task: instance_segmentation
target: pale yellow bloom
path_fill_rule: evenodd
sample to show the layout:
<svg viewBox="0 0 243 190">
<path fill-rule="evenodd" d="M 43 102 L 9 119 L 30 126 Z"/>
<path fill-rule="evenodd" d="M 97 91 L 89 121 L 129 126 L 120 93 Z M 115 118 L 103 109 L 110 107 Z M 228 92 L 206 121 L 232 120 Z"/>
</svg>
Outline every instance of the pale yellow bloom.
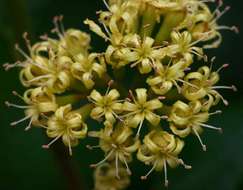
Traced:
<svg viewBox="0 0 243 190">
<path fill-rule="evenodd" d="M 146 120 L 151 124 L 155 126 L 159 124 L 161 117 L 155 113 L 155 110 L 162 108 L 163 104 L 161 103 L 159 99 L 156 99 L 148 100 L 147 90 L 142 88 L 143 89 L 136 89 L 136 97 L 133 96 L 132 91 L 130 94 L 132 97 L 132 103 L 128 101 L 125 102 L 123 106 L 123 110 L 128 113 L 123 116 L 127 118 L 127 120 L 128 126 L 133 127 L 139 127 L 137 134 L 138 136 L 139 134 L 141 129 L 145 120 Z"/>
<path fill-rule="evenodd" d="M 217 128 L 213 126 L 205 124 L 208 120 L 210 115 L 217 113 L 221 113 L 219 112 L 211 113 L 211 114 L 206 111 L 202 111 L 202 104 L 198 101 L 191 102 L 187 104 L 181 101 L 177 101 L 172 107 L 171 112 L 169 119 L 172 123 L 170 124 L 170 128 L 173 132 L 175 134 L 183 138 L 187 136 L 191 133 L 195 134 L 199 140 L 201 144 L 204 151 L 206 151 L 206 145 L 204 145 L 201 139 L 199 134 L 203 132 L 203 128 L 208 128 L 220 131 L 222 131 L 222 129 L 221 128 Z"/>
<path fill-rule="evenodd" d="M 138 149 L 140 145 L 140 141 L 139 140 L 132 137 L 133 133 L 131 128 L 122 125 L 121 123 L 114 127 L 108 123 L 106 123 L 106 125 L 104 129 L 102 129 L 98 132 L 90 132 L 89 134 L 90 136 L 99 138 L 99 147 L 104 151 L 106 155 L 105 159 L 96 164 L 92 164 L 91 167 L 96 167 L 108 160 L 110 161 L 114 161 L 116 166 L 116 175 L 119 179 L 119 162 L 123 163 L 126 166 L 128 174 L 132 174 L 128 166 L 128 163 L 132 161 L 132 153 L 133 153 Z"/>
<path fill-rule="evenodd" d="M 116 168 L 114 164 L 110 164 L 106 163 L 101 165 L 96 168 L 94 173 L 95 185 L 95 190 L 123 190 L 127 188 L 130 183 L 130 176 L 127 174 L 126 169 L 121 166 L 119 166 L 119 172 L 120 176 L 119 180 L 116 176 Z"/>
<path fill-rule="evenodd" d="M 34 89 L 30 89 L 25 92 L 23 97 L 22 97 L 15 92 L 13 92 L 16 96 L 20 97 L 27 105 L 21 106 L 23 105 L 17 105 L 7 102 L 6 101 L 7 106 L 14 107 L 22 109 L 25 109 L 25 114 L 26 116 L 20 120 L 15 122 L 12 122 L 11 125 L 16 125 L 24 121 L 29 120 L 28 126 L 24 130 L 28 130 L 32 127 L 32 123 L 33 125 L 43 127 L 43 119 L 45 119 L 44 115 L 50 113 L 55 112 L 58 107 L 55 96 L 47 89 L 45 88 L 39 87 Z"/>
<path fill-rule="evenodd" d="M 122 104 L 120 100 L 117 99 L 121 96 L 120 95 L 119 92 L 115 89 L 110 90 L 108 89 L 107 89 L 106 93 L 103 97 L 98 91 L 94 90 L 92 91 L 89 97 L 90 100 L 93 104 L 94 102 L 95 107 L 91 112 L 90 116 L 94 119 L 98 120 L 103 118 L 102 117 L 104 116 L 106 121 L 111 123 L 111 124 L 115 122 L 118 117 L 119 120 L 119 118 L 118 114 L 122 112 Z"/>
<path fill-rule="evenodd" d="M 138 159 L 143 162 L 147 165 L 151 165 L 153 166 L 151 170 L 144 176 L 140 177 L 143 179 L 147 179 L 151 172 L 155 171 L 154 170 L 158 171 L 162 171 L 164 168 L 165 181 L 165 185 L 168 186 L 167 171 L 167 163 L 170 167 L 174 168 L 180 164 L 184 166 L 186 169 L 190 169 L 192 167 L 185 164 L 184 164 L 183 160 L 178 158 L 178 156 L 182 150 L 184 146 L 184 142 L 178 138 L 175 137 L 175 136 L 164 131 L 158 131 L 154 130 L 152 131 L 146 135 L 143 141 L 144 144 L 140 147 L 137 156 Z"/>
<path fill-rule="evenodd" d="M 77 79 L 82 81 L 87 89 L 92 89 L 95 84 L 94 80 L 97 75 L 100 79 L 102 76 L 106 71 L 106 66 L 103 59 L 100 55 L 95 53 L 92 53 L 88 55 L 79 54 L 74 57 L 75 61 L 71 66 L 71 72 L 73 76 Z"/>
<path fill-rule="evenodd" d="M 197 72 L 192 72 L 188 74 L 185 78 L 185 81 L 190 82 L 188 83 L 193 84 L 195 86 L 189 85 L 185 82 L 182 89 L 182 93 L 188 100 L 192 101 L 199 100 L 205 98 L 209 99 L 204 101 L 204 107 L 207 107 L 208 110 L 212 105 L 216 105 L 219 101 L 221 99 L 225 105 L 228 105 L 228 101 L 224 99 L 222 95 L 216 90 L 221 89 L 231 89 L 235 91 L 238 90 L 233 86 L 219 86 L 215 85 L 218 83 L 220 77 L 219 76 L 219 72 L 221 68 L 218 71 L 212 72 L 210 68 L 206 66 L 202 66 L 204 67 L 199 68 Z M 227 66 L 228 65 L 223 65 L 223 67 Z"/>
<path fill-rule="evenodd" d="M 87 126 L 82 119 L 82 115 L 76 111 L 72 111 L 72 109 L 71 105 L 67 105 L 61 107 L 56 110 L 55 114 L 51 117 L 50 118 L 47 123 L 48 127 L 47 128 L 47 133 L 48 137 L 53 138 L 54 138 L 48 145 L 44 145 L 43 148 L 47 148 L 56 141 L 61 138 L 64 144 L 69 147 L 70 156 L 72 154 L 72 150 L 71 147 L 76 146 L 78 145 L 79 139 L 84 139 L 82 138 L 86 137 L 87 131 L 88 130 Z"/>
<path fill-rule="evenodd" d="M 185 76 L 184 68 L 186 63 L 182 60 L 181 61 L 174 63 L 169 63 L 168 65 L 158 64 L 156 67 L 156 71 L 155 76 L 148 77 L 146 82 L 150 85 L 151 88 L 154 92 L 155 93 L 159 95 L 163 95 L 170 91 L 173 87 L 174 86 L 176 86 L 180 92 L 181 90 L 178 84 L 178 80 L 180 82 L 184 82 L 183 80 L 184 74 Z"/>
</svg>

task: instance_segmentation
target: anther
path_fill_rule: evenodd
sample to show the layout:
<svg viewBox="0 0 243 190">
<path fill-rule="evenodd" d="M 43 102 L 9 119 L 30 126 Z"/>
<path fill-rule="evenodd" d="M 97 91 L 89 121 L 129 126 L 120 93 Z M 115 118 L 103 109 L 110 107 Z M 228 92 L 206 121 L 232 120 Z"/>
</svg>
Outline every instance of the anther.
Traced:
<svg viewBox="0 0 243 190">
<path fill-rule="evenodd" d="M 58 136 L 52 140 L 49 144 L 43 145 L 42 146 L 43 149 L 49 149 L 51 145 L 55 143 L 61 136 L 60 134 L 59 136 Z"/>
<path fill-rule="evenodd" d="M 238 27 L 236 26 L 232 26 L 231 29 L 233 31 L 237 34 L 239 34 L 239 32 L 240 32 Z"/>
<path fill-rule="evenodd" d="M 160 118 L 164 120 L 166 120 L 170 118 L 166 115 L 160 116 Z"/>
<path fill-rule="evenodd" d="M 160 96 L 159 95 L 158 100 L 165 100 L 167 98 L 164 96 Z"/>
<path fill-rule="evenodd" d="M 42 145 L 42 148 L 45 149 L 49 149 L 50 148 L 49 145 Z"/>
<path fill-rule="evenodd" d="M 46 34 L 42 35 L 40 37 L 41 40 L 48 40 L 48 35 Z"/>
<path fill-rule="evenodd" d="M 108 87 L 109 85 L 110 87 L 114 84 L 114 80 L 110 80 L 108 83 Z"/>
</svg>

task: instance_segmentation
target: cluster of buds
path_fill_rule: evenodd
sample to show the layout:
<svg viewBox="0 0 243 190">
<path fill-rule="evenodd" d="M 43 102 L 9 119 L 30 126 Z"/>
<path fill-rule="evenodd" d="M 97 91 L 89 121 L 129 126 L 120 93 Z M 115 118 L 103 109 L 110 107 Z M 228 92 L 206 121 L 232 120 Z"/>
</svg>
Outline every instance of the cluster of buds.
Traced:
<svg viewBox="0 0 243 190">
<path fill-rule="evenodd" d="M 95 170 L 95 190 L 123 190 L 131 183 L 129 177 L 132 173 L 129 166 L 135 155 L 143 164 L 152 166 L 148 173 L 140 178 L 146 180 L 152 171 L 164 171 L 165 185 L 168 186 L 167 171 L 168 166 L 172 168 L 182 165 L 187 169 L 192 169 L 179 156 L 185 144 L 183 139 L 191 134 L 196 136 L 205 152 L 206 146 L 200 136 L 205 128 L 214 129 L 221 132 L 222 129 L 206 124 L 211 116 L 222 112 L 220 110 L 212 111 L 219 102 L 228 103 L 217 90 L 228 89 L 236 90 L 235 86 L 218 86 L 220 71 L 229 65 L 225 64 L 217 70 L 213 71 L 213 58 L 210 64 L 203 50 L 218 47 L 222 40 L 220 30 L 224 29 L 239 32 L 235 26 L 230 27 L 218 25 L 217 21 L 230 7 L 222 8 L 222 1 L 217 1 L 218 5 L 214 11 L 210 10 L 207 4 L 215 0 L 110 0 L 104 1 L 107 11 L 98 11 L 99 23 L 88 19 L 84 21 L 92 31 L 105 40 L 107 45 L 104 52 L 98 53 L 90 51 L 90 35 L 81 31 L 74 29 L 65 30 L 62 23 L 62 16 L 54 18 L 55 28 L 51 31 L 57 35 L 59 39 L 54 39 L 46 35 L 40 37 L 42 41 L 32 45 L 24 33 L 24 37 L 29 53 L 26 53 L 16 45 L 17 49 L 25 59 L 14 64 L 5 64 L 6 70 L 15 67 L 21 67 L 20 82 L 28 89 L 22 97 L 16 91 L 12 93 L 22 99 L 26 105 L 18 105 L 6 102 L 7 106 L 25 109 L 25 118 L 10 124 L 16 125 L 23 121 L 30 120 L 26 130 L 33 127 L 42 128 L 52 140 L 42 148 L 48 148 L 59 139 L 67 146 L 71 156 L 73 147 L 78 145 L 80 140 L 90 136 L 98 139 L 98 146 L 87 145 L 88 149 L 100 148 L 104 153 L 104 159 L 96 164 L 90 164 Z M 99 130 L 95 131 L 90 123 L 95 121 L 99 126 Z"/>
</svg>

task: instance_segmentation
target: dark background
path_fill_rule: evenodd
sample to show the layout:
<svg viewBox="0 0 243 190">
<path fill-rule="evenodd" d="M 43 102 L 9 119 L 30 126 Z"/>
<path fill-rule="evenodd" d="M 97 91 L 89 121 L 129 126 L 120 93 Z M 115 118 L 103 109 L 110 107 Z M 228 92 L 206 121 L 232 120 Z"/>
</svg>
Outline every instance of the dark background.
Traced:
<svg viewBox="0 0 243 190">
<path fill-rule="evenodd" d="M 230 63 L 230 67 L 221 73 L 222 77 L 221 84 L 236 84 L 239 91 L 235 93 L 228 91 L 223 92 L 226 98 L 230 101 L 230 105 L 226 107 L 221 106 L 224 113 L 211 119 L 210 123 L 216 126 L 222 127 L 224 130 L 223 136 L 213 131 L 207 130 L 202 137 L 208 146 L 208 152 L 202 152 L 198 143 L 194 137 L 188 139 L 187 144 L 182 155 L 186 162 L 193 165 L 193 169 L 190 172 L 180 167 L 175 170 L 169 170 L 170 190 L 243 190 L 243 96 L 242 92 L 243 82 L 243 37 L 242 33 L 237 35 L 231 32 L 223 31 L 224 40 L 220 48 L 209 52 L 211 56 L 216 56 L 217 67 L 225 63 Z M 6 72 L 0 69 L 0 187 L 1 190 L 30 190 L 57 189 L 61 190 L 70 189 L 75 189 L 75 179 L 68 170 L 65 161 L 60 168 L 60 161 L 52 150 L 48 151 L 41 149 L 41 145 L 46 143 L 47 139 L 38 129 L 34 129 L 28 132 L 24 132 L 22 124 L 14 128 L 10 127 L 8 123 L 24 116 L 22 112 L 14 109 L 9 109 L 4 106 L 4 101 L 8 100 L 14 102 L 20 101 L 11 95 L 11 90 L 16 90 L 22 93 L 24 89 L 21 86 L 18 80 L 18 73 L 17 69 Z M 23 32 L 27 31 L 31 34 L 32 42 L 38 41 L 38 36 L 49 31 L 52 27 L 52 18 L 56 15 L 64 14 L 65 28 L 72 27 L 87 30 L 87 28 L 82 22 L 86 17 L 95 18 L 95 11 L 104 8 L 101 0 L 67 0 L 0 0 L 0 64 L 16 60 L 16 53 L 13 47 L 16 42 L 23 44 L 21 37 Z M 74 149 L 74 155 L 71 161 L 76 170 L 78 181 L 81 181 L 86 190 L 92 190 L 92 170 L 87 166 L 91 163 L 99 160 L 96 151 L 89 151 L 82 147 L 86 142 L 81 142 L 80 146 Z M 139 176 L 143 175 L 148 169 L 141 164 L 136 162 L 132 167 L 134 175 L 132 181 L 131 190 L 156 190 L 165 189 L 163 186 L 163 173 L 154 174 L 145 182 L 140 181 Z M 236 25 L 243 30 L 243 2 L 238 0 L 231 0 L 224 3 L 232 7 L 231 11 L 224 16 L 219 22 L 228 25 Z M 100 38 L 93 36 L 93 42 L 98 50 L 102 47 L 103 42 Z"/>
</svg>

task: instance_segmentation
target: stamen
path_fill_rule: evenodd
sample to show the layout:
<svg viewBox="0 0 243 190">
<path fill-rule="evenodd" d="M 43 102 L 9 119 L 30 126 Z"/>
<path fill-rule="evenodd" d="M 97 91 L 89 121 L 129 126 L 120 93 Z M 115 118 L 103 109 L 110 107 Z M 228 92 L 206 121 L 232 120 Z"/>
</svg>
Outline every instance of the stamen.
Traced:
<svg viewBox="0 0 243 190">
<path fill-rule="evenodd" d="M 100 145 L 93 146 L 89 145 L 86 145 L 86 148 L 90 150 L 92 150 L 96 148 L 100 148 Z"/>
<path fill-rule="evenodd" d="M 29 106 L 25 106 L 13 104 L 8 102 L 7 100 L 6 103 L 5 101 L 6 106 L 11 107 L 22 109 L 26 109 L 30 107 Z"/>
<path fill-rule="evenodd" d="M 239 28 L 236 26 L 228 26 L 220 25 L 222 26 L 217 26 L 216 29 L 219 30 L 229 30 L 235 32 L 237 34 L 239 34 Z"/>
<path fill-rule="evenodd" d="M 167 171 L 167 166 L 165 158 L 163 161 L 164 163 L 164 179 L 165 187 L 168 187 L 169 181 L 168 182 Z"/>
<path fill-rule="evenodd" d="M 51 142 L 46 145 L 42 145 L 42 148 L 45 149 L 49 149 L 51 145 L 55 143 L 62 135 L 60 135 L 58 136 L 51 141 Z"/>
<path fill-rule="evenodd" d="M 25 40 L 27 48 L 28 48 L 31 53 L 31 44 L 29 39 L 28 38 L 28 34 L 29 33 L 25 32 L 23 34 L 23 39 Z"/>
<path fill-rule="evenodd" d="M 143 124 L 144 120 L 144 118 L 143 118 L 139 125 L 138 132 L 137 130 L 136 138 L 139 138 L 141 129 L 142 129 Z"/>
<path fill-rule="evenodd" d="M 230 6 L 226 6 L 224 10 L 220 12 L 218 9 L 216 12 L 216 17 L 212 22 L 214 23 L 218 21 L 216 20 L 218 20 L 226 13 L 230 10 Z"/>
<path fill-rule="evenodd" d="M 107 2 L 105 1 L 107 0 L 103 0 L 103 2 L 107 9 L 110 11 L 110 8 Z"/>
<path fill-rule="evenodd" d="M 132 175 L 132 173 L 125 158 L 124 156 L 123 158 L 123 162 L 125 163 L 127 173 L 129 174 L 127 175 Z"/>
<path fill-rule="evenodd" d="M 199 89 L 199 87 L 195 85 L 190 83 L 190 82 L 185 81 L 181 79 L 177 79 L 177 80 L 190 86 L 194 88 Z"/>
<path fill-rule="evenodd" d="M 175 161 L 183 166 L 184 166 L 185 169 L 191 169 L 192 167 L 192 166 L 185 164 L 183 160 L 176 157 L 172 155 L 168 154 L 165 156 L 167 156 L 175 160 Z"/>
<path fill-rule="evenodd" d="M 70 141 L 70 139 L 68 139 L 68 143 L 69 155 L 72 156 L 72 149 Z"/>
<path fill-rule="evenodd" d="M 53 18 L 53 22 L 55 27 L 52 31 L 52 32 L 57 34 L 61 40 L 64 36 L 64 33 L 62 33 L 62 29 L 60 31 L 60 27 L 61 28 L 63 28 L 59 26 L 59 20 L 61 24 L 61 22 L 63 17 L 61 16 L 56 16 Z"/>
<path fill-rule="evenodd" d="M 29 119 L 31 118 L 30 114 L 29 116 L 27 116 L 17 121 L 10 123 L 11 126 L 14 126 Z"/>
<path fill-rule="evenodd" d="M 48 127 L 42 124 L 38 124 L 38 126 L 44 128 L 44 129 L 48 129 Z"/>
<path fill-rule="evenodd" d="M 217 73 L 219 73 L 221 70 L 229 67 L 229 64 L 225 64 L 221 66 L 216 72 Z"/>
<path fill-rule="evenodd" d="M 132 91 L 133 90 L 129 90 L 129 95 L 132 99 L 135 104 L 137 104 L 136 98 L 135 97 Z"/>
<path fill-rule="evenodd" d="M 44 114 L 45 113 L 40 113 L 41 116 L 48 120 L 50 118 Z"/>
<path fill-rule="evenodd" d="M 103 160 L 102 160 L 96 164 L 91 164 L 90 167 L 93 168 L 94 168 L 106 162 L 114 152 L 114 149 L 112 149 Z"/>
<path fill-rule="evenodd" d="M 18 93 L 16 91 L 12 91 L 12 93 L 13 95 L 18 97 L 24 101 L 25 103 L 25 99 Z"/>
<path fill-rule="evenodd" d="M 102 23 L 103 27 L 105 30 L 105 31 L 110 38 L 112 35 L 107 27 L 104 23 Z"/>
<path fill-rule="evenodd" d="M 105 96 L 107 96 L 110 90 L 112 85 L 114 84 L 114 80 L 110 80 L 108 83 L 108 87 L 106 91 Z"/>
<path fill-rule="evenodd" d="M 211 88 L 215 90 L 216 89 L 229 89 L 234 91 L 235 93 L 237 90 L 237 88 L 233 85 L 231 86 L 214 86 Z"/>
<path fill-rule="evenodd" d="M 216 57 L 217 56 L 215 56 L 211 58 L 210 63 L 210 72 L 211 72 L 213 68 L 213 64 L 215 63 Z"/>
<path fill-rule="evenodd" d="M 179 94 L 181 94 L 181 88 L 177 83 L 175 80 L 172 80 L 173 83 L 176 87 Z"/>
<path fill-rule="evenodd" d="M 218 128 L 213 126 L 201 123 L 198 124 L 202 127 L 211 129 L 219 131 L 221 134 L 223 132 L 222 128 Z"/>
<path fill-rule="evenodd" d="M 119 172 L 119 163 L 118 156 L 118 152 L 116 152 L 115 161 L 116 171 L 116 175 L 117 179 L 120 179 Z"/>
<path fill-rule="evenodd" d="M 224 98 L 221 94 L 216 91 L 215 90 L 216 95 L 222 100 L 226 107 L 227 106 L 229 105 L 229 102 L 225 99 Z"/>
<path fill-rule="evenodd" d="M 63 20 L 64 16 L 62 15 L 59 16 L 60 29 L 63 35 L 65 34 L 65 29 L 63 24 Z"/>
<path fill-rule="evenodd" d="M 25 129 L 25 131 L 27 131 L 31 129 L 32 121 L 33 123 L 33 118 L 31 118 L 28 125 Z"/>
<path fill-rule="evenodd" d="M 52 72 L 54 72 L 52 70 L 47 67 L 43 66 L 38 63 L 32 62 L 33 65 L 37 67 L 38 67 L 43 70 L 51 73 Z"/>
<path fill-rule="evenodd" d="M 33 62 L 30 56 L 25 53 L 19 46 L 18 44 L 15 44 L 15 49 L 24 57 L 31 62 Z"/>
<path fill-rule="evenodd" d="M 18 61 L 12 64 L 7 63 L 3 64 L 3 66 L 5 70 L 6 71 L 7 71 L 15 67 L 24 67 L 24 64 L 22 62 Z"/>
<path fill-rule="evenodd" d="M 210 113 L 209 114 L 209 115 L 213 115 L 222 114 L 222 111 L 221 110 L 217 110 L 217 111 Z"/>
<path fill-rule="evenodd" d="M 197 137 L 202 147 L 203 151 L 206 151 L 207 149 L 206 145 L 204 144 L 203 143 L 201 138 L 199 134 L 194 128 L 193 126 L 192 129 L 194 133 Z"/>
<path fill-rule="evenodd" d="M 167 98 L 164 96 L 160 96 L 159 95 L 158 100 L 165 100 Z"/>
<path fill-rule="evenodd" d="M 40 39 L 46 41 L 49 39 L 48 35 L 46 34 L 44 34 L 40 36 Z"/>
<path fill-rule="evenodd" d="M 170 118 L 166 115 L 163 115 L 159 117 L 164 120 L 166 120 Z"/>
<path fill-rule="evenodd" d="M 42 79 L 47 79 L 52 77 L 52 75 L 50 74 L 46 74 L 48 75 L 44 75 L 37 77 L 36 77 L 26 82 L 30 83 L 38 81 Z"/>
<path fill-rule="evenodd" d="M 157 164 L 156 161 L 153 165 L 153 166 L 145 176 L 141 176 L 141 180 L 146 180 L 151 173 L 155 170 Z"/>
<path fill-rule="evenodd" d="M 112 112 L 112 113 L 119 121 L 124 122 L 124 120 L 118 115 L 113 111 Z"/>
<path fill-rule="evenodd" d="M 189 67 L 184 70 L 185 72 L 190 71 L 191 71 L 191 68 Z"/>
<path fill-rule="evenodd" d="M 192 167 L 192 166 L 185 164 L 183 160 L 182 159 L 178 159 L 178 162 L 182 165 L 183 165 L 185 169 L 191 169 Z"/>
<path fill-rule="evenodd" d="M 217 0 L 201 0 L 198 2 L 207 3 L 213 3 Z"/>
</svg>

